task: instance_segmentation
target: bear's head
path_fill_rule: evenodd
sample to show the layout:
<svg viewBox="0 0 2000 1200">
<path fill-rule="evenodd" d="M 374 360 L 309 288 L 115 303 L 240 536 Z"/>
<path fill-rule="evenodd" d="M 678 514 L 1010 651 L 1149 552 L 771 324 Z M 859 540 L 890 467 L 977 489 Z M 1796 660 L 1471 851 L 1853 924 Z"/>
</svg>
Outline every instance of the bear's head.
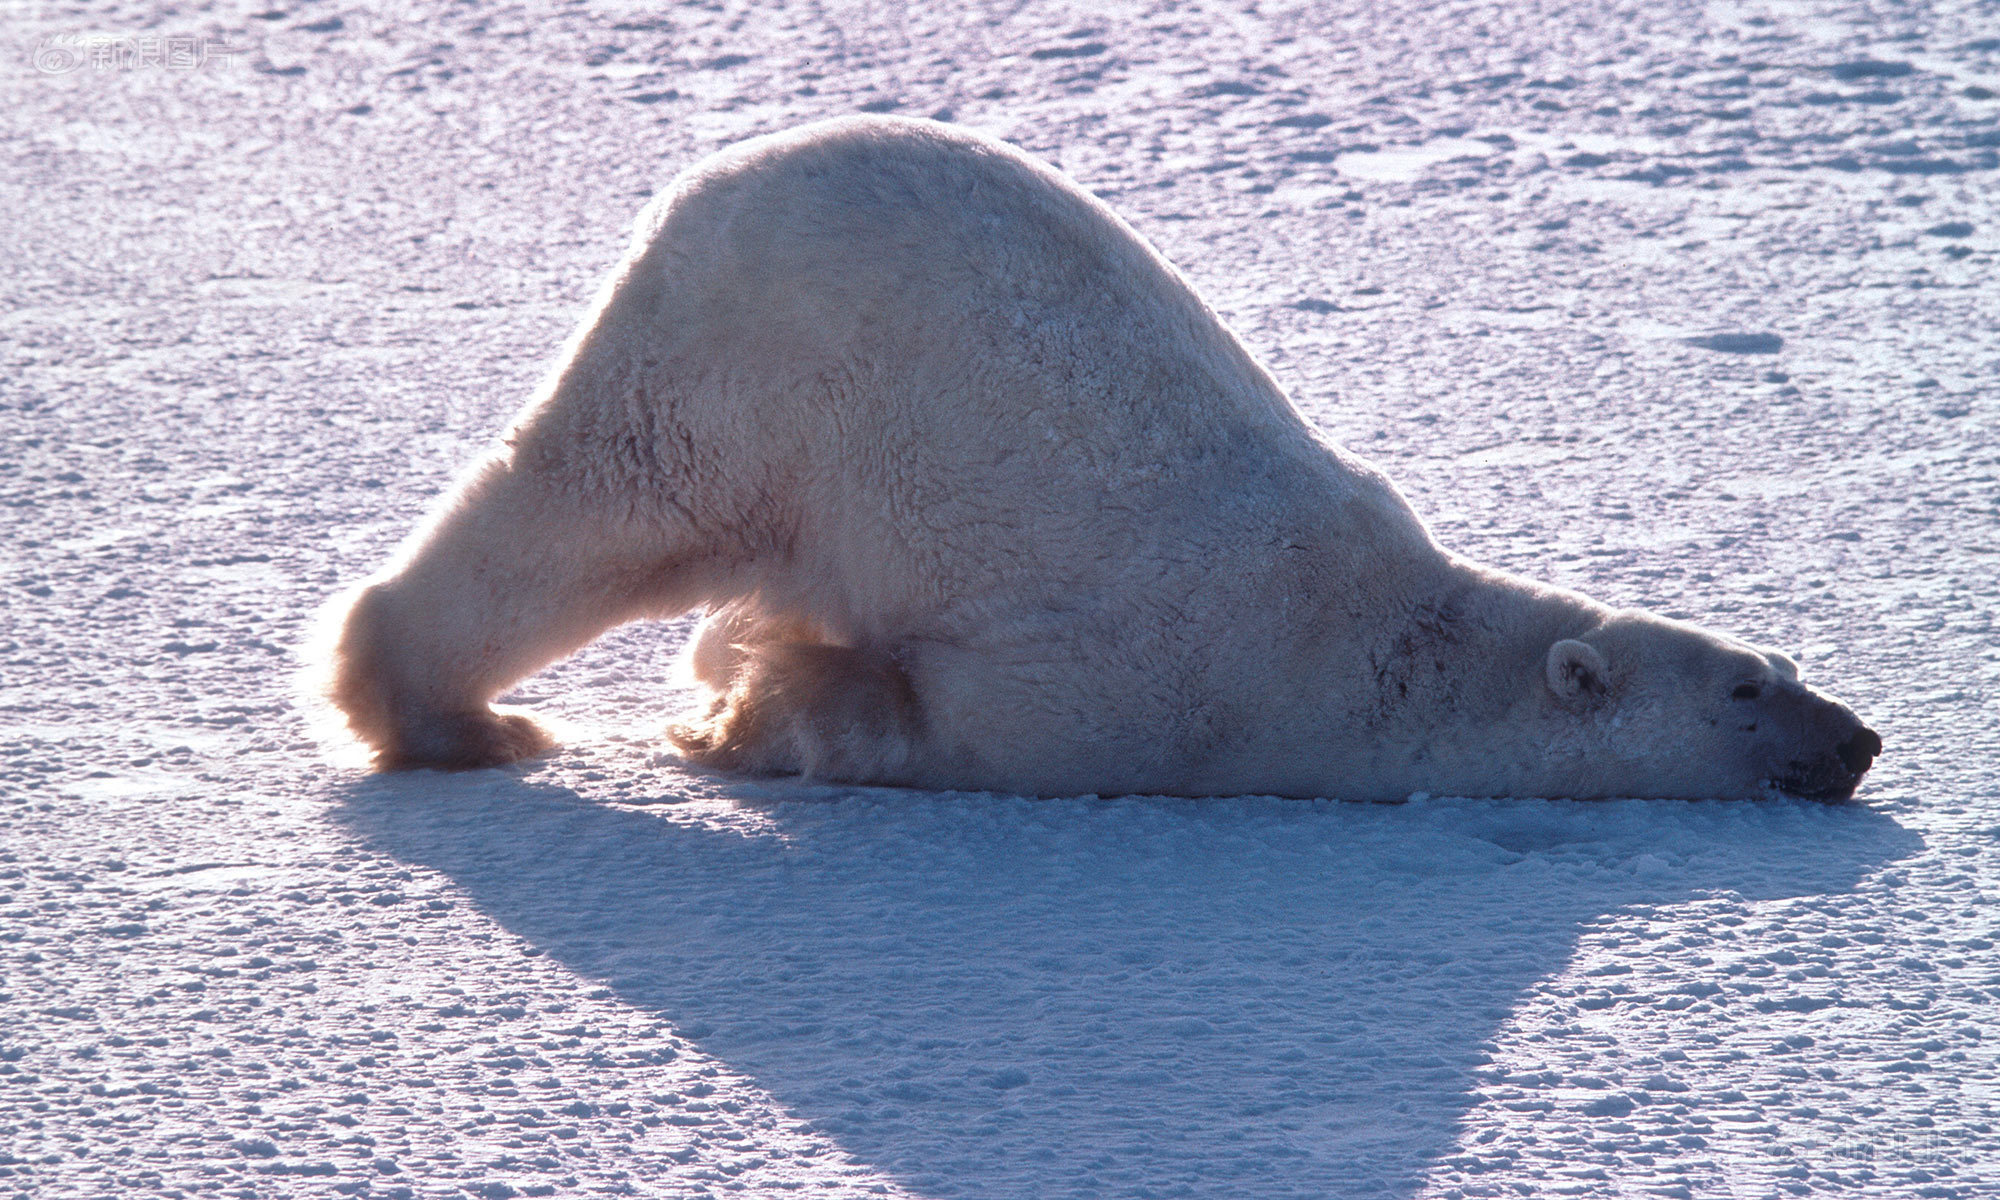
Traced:
<svg viewBox="0 0 2000 1200">
<path fill-rule="evenodd" d="M 1543 701 L 1558 727 L 1567 726 L 1573 737 L 1564 737 L 1582 790 L 1603 794 L 1724 798 L 1767 796 L 1774 792 L 1811 799 L 1842 800 L 1850 797 L 1882 748 L 1881 739 L 1847 707 L 1803 684 L 1792 659 L 1691 625 L 1637 610 L 1610 613 L 1595 629 L 1551 644 L 1544 660 Z"/>
</svg>

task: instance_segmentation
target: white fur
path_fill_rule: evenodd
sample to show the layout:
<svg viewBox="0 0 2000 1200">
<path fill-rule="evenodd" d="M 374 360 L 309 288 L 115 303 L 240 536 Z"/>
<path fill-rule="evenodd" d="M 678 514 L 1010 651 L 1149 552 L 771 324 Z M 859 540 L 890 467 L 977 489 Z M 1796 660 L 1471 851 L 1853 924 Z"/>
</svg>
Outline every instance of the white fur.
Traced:
<svg viewBox="0 0 2000 1200">
<path fill-rule="evenodd" d="M 1730 689 L 1745 678 L 1808 708 L 1819 701 L 1750 646 L 1494 572 L 1444 552 L 1383 475 L 1321 437 L 1172 267 L 1100 202 L 1019 150 L 934 123 L 882 118 L 835 121 L 743 144 L 689 169 L 643 214 L 634 244 L 545 388 L 388 571 L 354 594 L 335 657 L 333 695 L 383 765 L 483 765 L 537 752 L 547 741 L 521 718 L 491 715 L 491 696 L 618 622 L 714 609 L 692 657 L 715 702 L 673 736 L 691 757 L 726 767 L 854 780 L 1031 792 L 1279 793 L 1381 798 L 1412 793 L 1753 795 L 1798 748 L 1724 734 Z"/>
</svg>

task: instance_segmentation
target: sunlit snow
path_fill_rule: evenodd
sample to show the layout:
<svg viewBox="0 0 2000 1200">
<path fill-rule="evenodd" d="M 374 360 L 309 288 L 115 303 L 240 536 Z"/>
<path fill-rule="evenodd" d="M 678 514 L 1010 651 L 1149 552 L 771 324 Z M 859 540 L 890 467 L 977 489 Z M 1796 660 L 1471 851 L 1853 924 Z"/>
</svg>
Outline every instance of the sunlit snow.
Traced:
<svg viewBox="0 0 2000 1200">
<path fill-rule="evenodd" d="M 2000 640 L 2000 281 L 2000 31 L 1990 2 L 1815 2 L 872 4 L 109 3 L 0 10 L 0 355 L 0 1196 L 497 1197 L 545 1195 L 1018 1197 L 1989 1196 L 2000 1190 Z M 1497 565 L 1788 648 L 1888 744 L 1855 804 L 1061 799 L 831 789 L 690 773 L 656 735 L 689 696 L 670 666 L 687 624 L 623 629 L 525 685 L 514 699 L 564 724 L 566 748 L 518 771 L 372 778 L 326 756 L 292 693 L 298 649 L 322 600 L 374 568 L 527 394 L 618 253 L 636 208 L 686 163 L 740 138 L 858 109 L 948 118 L 1016 142 L 1070 171 L 1165 251 L 1329 434 L 1384 467 L 1451 548 Z"/>
</svg>

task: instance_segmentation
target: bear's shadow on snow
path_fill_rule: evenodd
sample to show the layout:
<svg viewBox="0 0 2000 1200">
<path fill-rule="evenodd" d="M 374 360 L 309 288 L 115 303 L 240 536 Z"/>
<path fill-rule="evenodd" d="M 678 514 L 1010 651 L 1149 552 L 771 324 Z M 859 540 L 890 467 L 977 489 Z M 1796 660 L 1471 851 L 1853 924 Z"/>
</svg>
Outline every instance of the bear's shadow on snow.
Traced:
<svg viewBox="0 0 2000 1200">
<path fill-rule="evenodd" d="M 1752 902 L 1838 893 L 1922 843 L 1888 816 L 1860 807 L 1788 803 L 1441 801 L 1389 806 L 1270 800 L 1091 799 L 1055 801 L 694 780 L 719 796 L 686 803 L 610 804 L 510 773 L 368 779 L 347 790 L 337 818 L 374 849 L 447 875 L 500 924 L 631 1005 L 653 1012 L 857 1158 L 920 1196 L 1047 1197 L 1092 1195 L 1407 1196 L 1432 1164 L 1455 1150 L 1458 1121 L 1475 1100 L 1492 1042 L 1528 988 L 1565 970 L 1586 931 L 1612 914 L 1730 894 Z M 1579 980 L 1578 1005 L 1809 1004 L 1807 985 L 1716 976 L 1688 987 L 1694 950 L 1672 948 L 1701 922 L 1679 921 L 1660 952 L 1663 975 Z"/>
</svg>

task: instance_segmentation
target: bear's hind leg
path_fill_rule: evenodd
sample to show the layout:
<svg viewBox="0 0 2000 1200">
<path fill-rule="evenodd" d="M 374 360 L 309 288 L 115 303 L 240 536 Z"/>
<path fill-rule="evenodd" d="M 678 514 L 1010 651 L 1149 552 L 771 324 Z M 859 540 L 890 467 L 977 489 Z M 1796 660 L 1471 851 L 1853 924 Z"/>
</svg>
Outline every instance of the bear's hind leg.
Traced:
<svg viewBox="0 0 2000 1200">
<path fill-rule="evenodd" d="M 525 716 L 493 712 L 489 701 L 509 686 L 616 625 L 644 616 L 672 616 L 700 602 L 707 580 L 697 538 L 670 513 L 643 513 L 560 472 L 534 471 L 503 452 L 475 470 L 394 569 L 349 597 L 324 665 L 327 697 L 344 713 L 353 732 L 371 748 L 379 769 L 418 767 L 473 768 L 508 763 L 549 749 L 554 741 Z"/>
<path fill-rule="evenodd" d="M 801 616 L 770 612 L 755 595 L 727 603 L 710 611 L 700 625 L 684 660 L 694 679 L 713 693 L 726 693 L 757 646 L 787 643 L 826 643 L 825 632 Z"/>
<path fill-rule="evenodd" d="M 768 642 L 741 647 L 743 658 L 726 692 L 717 697 L 708 716 L 669 730 L 668 736 L 686 757 L 704 766 L 761 775 L 799 774 L 809 779 L 837 782 L 895 784 L 912 782 L 921 733 L 921 712 L 908 675 L 889 656 L 814 642 Z"/>
<path fill-rule="evenodd" d="M 410 660 L 415 642 L 415 624 L 399 611 L 406 600 L 394 590 L 392 580 L 363 587 L 342 615 L 331 664 L 327 698 L 346 716 L 350 729 L 370 750 L 377 770 L 398 770 L 415 767 L 469 769 L 500 765 L 540 754 L 554 746 L 554 739 L 526 715 L 493 712 L 487 702 L 492 692 L 452 681 L 450 672 L 433 666 L 413 670 Z"/>
</svg>

